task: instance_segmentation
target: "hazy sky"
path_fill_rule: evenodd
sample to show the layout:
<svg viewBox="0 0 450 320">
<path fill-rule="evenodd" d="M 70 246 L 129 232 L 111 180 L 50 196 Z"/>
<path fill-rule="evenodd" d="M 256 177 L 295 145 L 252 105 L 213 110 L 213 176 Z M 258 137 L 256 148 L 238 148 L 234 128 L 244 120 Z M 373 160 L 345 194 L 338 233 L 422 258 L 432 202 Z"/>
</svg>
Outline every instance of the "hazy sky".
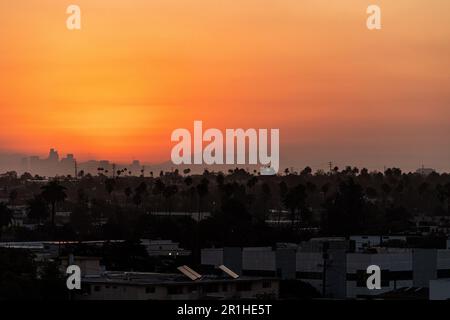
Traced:
<svg viewBox="0 0 450 320">
<path fill-rule="evenodd" d="M 152 162 L 169 160 L 171 147 L 170 134 L 176 128 L 192 128 L 193 120 L 201 120 L 207 128 L 280 128 L 281 161 L 284 165 L 324 167 L 331 160 L 340 165 L 351 164 L 375 169 L 386 165 L 414 169 L 422 164 L 442 170 L 450 170 L 450 18 L 450 0 L 395 0 L 383 1 L 343 0 L 339 1 L 319 0 L 77 0 L 65 1 L 43 0 L 0 1 L 0 151 L 44 155 L 51 146 L 63 153 L 75 153 L 78 159 L 101 158 L 127 162 L 134 158 Z M 382 31 L 369 31 L 366 27 L 366 9 L 369 4 L 379 4 L 382 9 Z M 69 4 L 78 4 L 82 11 L 82 31 L 66 30 L 66 9 Z"/>
</svg>

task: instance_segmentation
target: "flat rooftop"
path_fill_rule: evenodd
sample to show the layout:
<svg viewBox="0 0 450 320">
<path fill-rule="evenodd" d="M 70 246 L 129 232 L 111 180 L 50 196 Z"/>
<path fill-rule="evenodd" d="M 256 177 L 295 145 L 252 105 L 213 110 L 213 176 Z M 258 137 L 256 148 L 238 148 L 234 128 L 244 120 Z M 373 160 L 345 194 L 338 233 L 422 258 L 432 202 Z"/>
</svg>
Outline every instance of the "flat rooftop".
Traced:
<svg viewBox="0 0 450 320">
<path fill-rule="evenodd" d="M 165 285 L 178 285 L 183 284 L 190 285 L 202 283 L 233 283 L 255 281 L 263 281 L 268 280 L 277 281 L 277 278 L 263 277 L 250 277 L 246 276 L 235 279 L 223 276 L 206 275 L 201 278 L 196 280 L 192 280 L 181 274 L 144 273 L 124 272 L 108 272 L 101 275 L 83 277 L 82 281 L 85 283 L 95 284 L 126 285 L 138 285 L 147 286 L 164 284 Z"/>
</svg>

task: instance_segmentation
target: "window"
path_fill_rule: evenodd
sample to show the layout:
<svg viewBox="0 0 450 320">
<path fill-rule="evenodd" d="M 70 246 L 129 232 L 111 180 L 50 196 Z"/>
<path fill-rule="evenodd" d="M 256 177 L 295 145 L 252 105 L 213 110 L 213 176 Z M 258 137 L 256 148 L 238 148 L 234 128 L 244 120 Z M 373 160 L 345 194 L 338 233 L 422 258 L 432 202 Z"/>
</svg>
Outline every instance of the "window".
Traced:
<svg viewBox="0 0 450 320">
<path fill-rule="evenodd" d="M 97 292 L 101 291 L 101 286 L 94 286 L 94 291 Z"/>
<path fill-rule="evenodd" d="M 271 282 L 269 281 L 263 281 L 262 286 L 264 288 L 271 288 Z"/>
<path fill-rule="evenodd" d="M 228 285 L 227 284 L 223 284 L 222 286 L 222 290 L 223 292 L 227 292 L 228 290 Z"/>
<path fill-rule="evenodd" d="M 146 287 L 145 290 L 146 294 L 151 294 L 155 293 L 155 287 Z"/>
</svg>

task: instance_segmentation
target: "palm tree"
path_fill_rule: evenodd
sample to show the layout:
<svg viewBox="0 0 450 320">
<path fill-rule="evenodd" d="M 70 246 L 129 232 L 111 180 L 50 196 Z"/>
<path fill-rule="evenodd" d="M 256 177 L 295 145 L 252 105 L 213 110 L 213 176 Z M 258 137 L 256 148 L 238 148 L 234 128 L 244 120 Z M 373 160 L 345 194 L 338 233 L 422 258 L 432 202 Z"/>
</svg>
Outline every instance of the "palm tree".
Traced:
<svg viewBox="0 0 450 320">
<path fill-rule="evenodd" d="M 439 184 L 436 186 L 437 196 L 440 202 L 443 204 L 444 204 L 446 200 L 447 204 L 447 215 L 450 216 L 450 183 L 448 183 L 444 185 Z"/>
<path fill-rule="evenodd" d="M 137 207 L 138 206 L 143 203 L 144 198 L 146 198 L 148 194 L 147 190 L 148 188 L 146 183 L 145 182 L 141 182 L 135 189 L 133 200 Z"/>
<path fill-rule="evenodd" d="M 170 214 L 171 213 L 172 205 L 172 201 L 170 201 L 173 196 L 175 196 L 178 191 L 178 187 L 175 185 L 170 185 L 165 187 L 162 194 L 166 200 L 166 204 L 168 205 L 167 210 Z"/>
<path fill-rule="evenodd" d="M 132 189 L 130 187 L 127 187 L 124 189 L 124 193 L 126 197 L 127 201 L 128 204 L 130 197 L 132 194 Z"/>
<path fill-rule="evenodd" d="M 51 181 L 46 185 L 42 187 L 41 186 L 42 191 L 41 195 L 44 200 L 51 205 L 51 222 L 53 227 L 55 226 L 56 204 L 63 201 L 67 198 L 67 196 L 65 192 L 66 188 L 58 183 L 57 181 Z"/>
<path fill-rule="evenodd" d="M 115 180 L 111 178 L 109 178 L 105 180 L 105 188 L 110 197 L 111 197 L 113 190 L 114 192 L 115 186 Z"/>
<path fill-rule="evenodd" d="M 11 222 L 13 217 L 12 212 L 7 206 L 4 202 L 0 203 L 0 238 L 1 240 L 1 236 L 3 227 L 8 226 Z"/>
<path fill-rule="evenodd" d="M 312 170 L 311 167 L 308 166 L 306 167 L 302 170 L 300 174 L 304 176 L 310 175 L 312 174 Z"/>
<path fill-rule="evenodd" d="M 261 192 L 261 196 L 263 204 L 262 220 L 264 223 L 266 219 L 267 219 L 269 211 L 269 209 L 268 205 L 272 195 L 270 187 L 267 183 L 263 183 L 262 185 Z"/>
<path fill-rule="evenodd" d="M 79 174 L 78 172 L 78 177 L 81 178 L 82 178 L 86 175 L 85 174 L 84 170 L 80 170 Z"/>
<path fill-rule="evenodd" d="M 295 187 L 289 190 L 283 200 L 283 203 L 287 209 L 289 209 L 291 213 L 291 225 L 293 229 L 295 221 L 299 221 L 305 219 L 306 209 L 306 200 L 307 196 L 306 189 L 301 183 Z"/>
<path fill-rule="evenodd" d="M 198 215 L 199 221 L 203 218 L 200 215 L 203 208 L 203 201 L 204 197 L 206 197 L 209 191 L 208 189 L 209 181 L 208 179 L 204 178 L 203 178 L 200 183 L 200 184 L 197 185 L 196 190 L 197 188 L 197 193 L 199 197 L 198 211 L 199 213 Z"/>
<path fill-rule="evenodd" d="M 184 183 L 185 183 L 187 187 L 191 186 L 193 182 L 193 179 L 189 176 L 184 179 Z"/>
<path fill-rule="evenodd" d="M 163 192 L 165 188 L 165 185 L 159 177 L 158 179 L 156 179 L 153 190 L 152 191 L 153 195 L 158 196 L 158 209 L 160 209 L 161 197 Z"/>
<path fill-rule="evenodd" d="M 248 180 L 247 183 L 247 187 L 251 189 L 253 189 L 256 184 L 257 184 L 258 180 L 257 178 L 253 176 L 253 177 Z"/>
<path fill-rule="evenodd" d="M 323 186 L 322 184 L 321 191 L 323 195 L 323 200 L 326 200 L 328 192 L 329 192 L 331 186 L 330 183 L 325 183 Z"/>
<path fill-rule="evenodd" d="M 385 183 L 384 182 L 381 186 L 381 188 L 383 196 L 383 207 L 386 208 L 386 204 L 388 200 L 388 198 L 392 190 L 391 186 L 389 184 Z"/>
<path fill-rule="evenodd" d="M 279 192 L 280 202 L 278 203 L 283 203 L 286 201 L 286 197 L 288 192 L 288 187 L 285 181 L 281 181 L 278 186 L 279 186 Z M 282 210 L 281 206 L 279 206 L 278 215 L 278 225 L 280 222 L 281 218 L 281 214 Z"/>
<path fill-rule="evenodd" d="M 34 198 L 27 201 L 27 214 L 29 218 L 37 221 L 39 226 L 40 225 L 42 220 L 45 220 L 48 216 L 49 214 L 47 205 L 44 199 L 40 196 L 35 196 Z"/>
<path fill-rule="evenodd" d="M 221 188 L 222 188 L 224 184 L 225 180 L 225 178 L 223 174 L 221 173 L 219 173 L 216 178 L 216 182 L 220 189 Z"/>
<path fill-rule="evenodd" d="M 15 201 L 16 201 L 18 197 L 18 193 L 17 190 L 12 190 L 9 194 L 9 203 L 12 207 L 13 206 L 15 205 Z"/>
</svg>

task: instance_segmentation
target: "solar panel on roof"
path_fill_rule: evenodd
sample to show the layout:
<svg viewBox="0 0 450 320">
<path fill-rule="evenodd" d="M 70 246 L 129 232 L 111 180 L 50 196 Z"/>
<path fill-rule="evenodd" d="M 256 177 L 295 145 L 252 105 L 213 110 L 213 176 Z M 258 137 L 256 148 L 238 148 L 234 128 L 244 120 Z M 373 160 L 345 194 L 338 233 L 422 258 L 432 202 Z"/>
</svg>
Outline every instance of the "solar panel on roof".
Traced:
<svg viewBox="0 0 450 320">
<path fill-rule="evenodd" d="M 203 277 L 195 271 L 189 267 L 185 265 L 184 266 L 185 270 L 186 269 L 193 274 L 198 278 L 199 278 Z"/>
<path fill-rule="evenodd" d="M 230 269 L 224 265 L 220 265 L 219 268 L 220 269 L 234 279 L 240 278 L 239 277 L 239 275 L 234 272 Z"/>
<path fill-rule="evenodd" d="M 177 268 L 177 269 L 190 279 L 194 281 L 202 277 L 200 275 L 188 267 L 184 265 Z"/>
</svg>

